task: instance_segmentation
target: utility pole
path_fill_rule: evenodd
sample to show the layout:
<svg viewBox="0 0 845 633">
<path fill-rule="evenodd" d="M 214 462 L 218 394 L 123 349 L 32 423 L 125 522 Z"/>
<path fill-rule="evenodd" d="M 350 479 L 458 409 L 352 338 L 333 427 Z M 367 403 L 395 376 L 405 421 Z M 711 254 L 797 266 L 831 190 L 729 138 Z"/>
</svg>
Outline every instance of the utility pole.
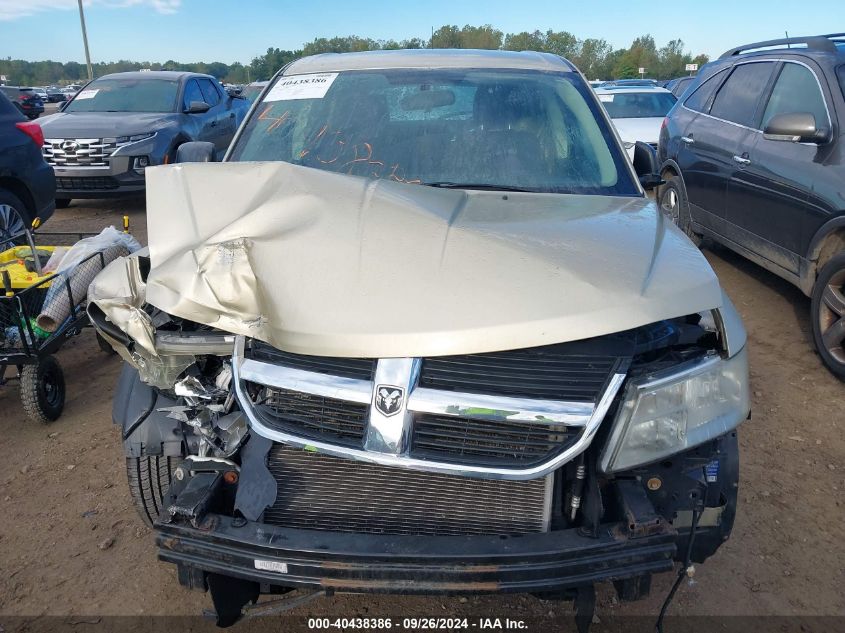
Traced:
<svg viewBox="0 0 845 633">
<path fill-rule="evenodd" d="M 93 73 L 88 44 L 86 27 L 83 8 L 82 0 L 78 0 L 78 3 L 80 18 L 82 33 L 84 45 L 87 68 L 88 76 L 89 81 L 93 79 Z"/>
</svg>

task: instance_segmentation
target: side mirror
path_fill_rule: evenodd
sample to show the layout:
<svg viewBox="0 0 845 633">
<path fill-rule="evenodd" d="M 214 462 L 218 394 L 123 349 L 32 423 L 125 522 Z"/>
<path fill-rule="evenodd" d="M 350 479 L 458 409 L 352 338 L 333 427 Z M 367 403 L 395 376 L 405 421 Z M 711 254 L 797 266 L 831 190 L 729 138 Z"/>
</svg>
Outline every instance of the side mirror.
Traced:
<svg viewBox="0 0 845 633">
<path fill-rule="evenodd" d="M 194 141 L 184 143 L 178 147 L 175 162 L 180 163 L 213 162 L 214 158 L 214 144 L 210 142 Z"/>
<path fill-rule="evenodd" d="M 203 101 L 191 101 L 188 106 L 184 111 L 184 113 L 189 114 L 201 114 L 206 112 L 210 109 L 210 105 Z"/>
<path fill-rule="evenodd" d="M 828 140 L 829 130 L 822 128 L 818 128 L 813 114 L 805 112 L 795 112 L 775 115 L 769 120 L 764 129 L 764 138 L 768 140 L 796 142 L 822 143 Z"/>
<path fill-rule="evenodd" d="M 655 149 L 647 143 L 640 141 L 636 141 L 634 149 L 633 166 L 642 187 L 646 190 L 651 190 L 661 185 L 665 182 L 660 176 L 658 167 L 657 154 Z"/>
</svg>

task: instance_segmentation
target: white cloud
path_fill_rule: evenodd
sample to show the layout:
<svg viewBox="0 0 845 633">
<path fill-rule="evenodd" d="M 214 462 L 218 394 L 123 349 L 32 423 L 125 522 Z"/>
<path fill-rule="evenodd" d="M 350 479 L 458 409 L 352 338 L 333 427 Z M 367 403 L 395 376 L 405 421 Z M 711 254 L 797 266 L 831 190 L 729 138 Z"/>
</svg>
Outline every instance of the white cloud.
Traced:
<svg viewBox="0 0 845 633">
<path fill-rule="evenodd" d="M 19 18 L 29 16 L 48 11 L 77 9 L 78 5 L 77 0 L 0 0 L 0 21 L 10 21 Z M 134 6 L 147 6 L 161 14 L 173 14 L 179 10 L 182 0 L 82 0 L 85 6 L 97 5 L 114 8 L 118 8 Z"/>
</svg>

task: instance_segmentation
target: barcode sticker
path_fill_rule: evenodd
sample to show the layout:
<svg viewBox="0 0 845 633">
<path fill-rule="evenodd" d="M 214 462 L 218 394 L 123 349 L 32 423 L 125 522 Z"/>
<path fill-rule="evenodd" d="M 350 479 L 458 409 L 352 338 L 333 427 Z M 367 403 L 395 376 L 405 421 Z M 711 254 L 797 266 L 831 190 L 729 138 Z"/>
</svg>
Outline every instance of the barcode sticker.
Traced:
<svg viewBox="0 0 845 633">
<path fill-rule="evenodd" d="M 79 100 L 90 99 L 95 97 L 99 91 L 99 89 L 89 89 L 87 90 L 82 90 L 76 95 L 76 99 Z"/>
<path fill-rule="evenodd" d="M 286 563 L 274 561 L 255 559 L 254 562 L 255 569 L 262 570 L 271 571 L 284 574 L 288 574 L 288 568 Z"/>
</svg>

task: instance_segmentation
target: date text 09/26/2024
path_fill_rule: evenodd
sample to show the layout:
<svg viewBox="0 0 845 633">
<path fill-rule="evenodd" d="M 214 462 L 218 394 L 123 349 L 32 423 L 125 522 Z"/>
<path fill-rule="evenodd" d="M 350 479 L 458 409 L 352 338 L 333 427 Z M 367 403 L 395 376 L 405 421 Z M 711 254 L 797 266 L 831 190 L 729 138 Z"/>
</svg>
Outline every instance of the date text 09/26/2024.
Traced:
<svg viewBox="0 0 845 633">
<path fill-rule="evenodd" d="M 520 619 L 500 618 L 454 618 L 432 617 L 413 617 L 397 619 L 387 617 L 383 618 L 308 618 L 307 625 L 309 630 L 353 629 L 374 630 L 387 630 L 395 628 L 402 630 L 467 630 L 472 629 L 497 631 L 502 630 L 523 630 L 527 628 L 526 622 Z"/>
</svg>

